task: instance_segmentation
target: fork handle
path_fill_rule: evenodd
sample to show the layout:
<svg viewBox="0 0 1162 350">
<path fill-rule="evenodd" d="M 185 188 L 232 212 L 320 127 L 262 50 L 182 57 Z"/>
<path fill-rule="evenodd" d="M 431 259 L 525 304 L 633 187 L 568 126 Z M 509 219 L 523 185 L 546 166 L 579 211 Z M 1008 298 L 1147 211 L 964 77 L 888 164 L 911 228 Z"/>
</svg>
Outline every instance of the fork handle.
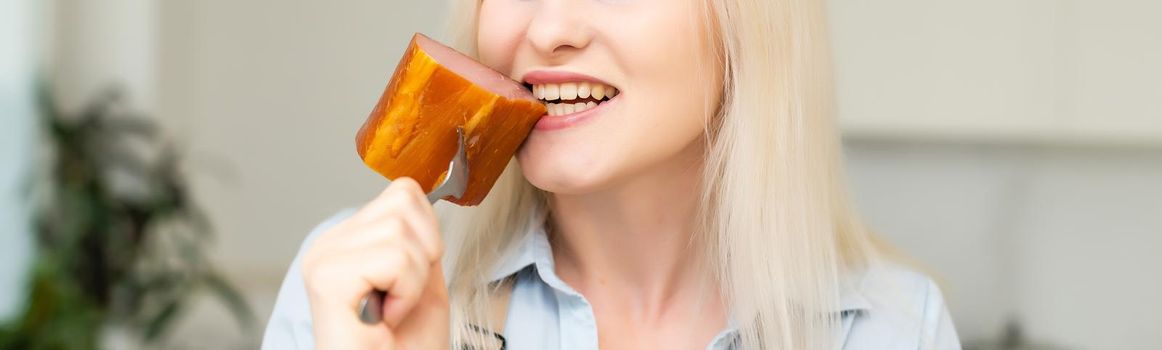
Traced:
<svg viewBox="0 0 1162 350">
<path fill-rule="evenodd" d="M 362 323 L 369 325 L 373 325 L 381 323 L 383 319 L 382 311 L 384 302 L 386 298 L 386 291 L 374 290 L 364 296 L 359 303 L 358 317 Z"/>
<path fill-rule="evenodd" d="M 446 186 L 440 186 L 435 189 L 431 192 L 426 195 L 427 198 L 430 204 L 434 204 L 441 199 L 450 195 L 454 194 L 446 192 L 450 192 L 444 188 Z"/>
</svg>

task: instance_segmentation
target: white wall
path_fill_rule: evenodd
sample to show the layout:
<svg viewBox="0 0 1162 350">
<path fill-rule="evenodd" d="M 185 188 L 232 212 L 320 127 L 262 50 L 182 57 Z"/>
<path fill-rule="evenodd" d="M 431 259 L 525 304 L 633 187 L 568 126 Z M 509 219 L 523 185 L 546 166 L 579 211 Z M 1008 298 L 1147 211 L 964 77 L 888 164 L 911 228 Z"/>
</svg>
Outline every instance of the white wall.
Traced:
<svg viewBox="0 0 1162 350">
<path fill-rule="evenodd" d="M 158 2 L 150 0 L 53 0 L 44 2 L 49 7 L 53 28 L 49 60 L 49 79 L 53 85 L 54 96 L 66 111 L 75 110 L 90 100 L 100 90 L 115 87 L 122 89 L 128 102 L 134 109 L 145 112 L 153 112 L 156 104 L 158 9 Z"/>
<path fill-rule="evenodd" d="M 842 125 L 852 133 L 926 138 L 1017 141 L 1040 140 L 1075 143 L 1162 144 L 1162 66 L 1156 63 L 1162 60 L 1162 27 L 1156 17 L 1162 10 L 1162 2 L 1143 0 L 987 0 L 959 1 L 885 0 L 830 0 Z"/>
</svg>

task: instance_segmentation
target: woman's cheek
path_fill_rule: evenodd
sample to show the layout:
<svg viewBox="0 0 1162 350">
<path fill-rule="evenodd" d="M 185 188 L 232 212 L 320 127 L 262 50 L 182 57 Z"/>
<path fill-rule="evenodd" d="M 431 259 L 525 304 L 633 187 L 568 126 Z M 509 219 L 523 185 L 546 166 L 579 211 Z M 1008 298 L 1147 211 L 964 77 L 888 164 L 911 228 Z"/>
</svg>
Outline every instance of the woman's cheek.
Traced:
<svg viewBox="0 0 1162 350">
<path fill-rule="evenodd" d="M 491 68 L 506 74 L 510 74 L 512 70 L 516 52 L 524 36 L 527 20 L 523 19 L 522 13 L 513 9 L 498 8 L 500 4 L 491 6 L 487 5 L 494 2 L 484 2 L 480 12 L 477 35 L 477 48 L 480 61 Z M 497 13 L 507 13 L 508 16 L 495 15 Z"/>
<path fill-rule="evenodd" d="M 505 64 L 505 62 L 511 62 L 512 58 L 504 57 L 504 49 L 505 43 L 501 40 L 499 35 L 481 30 L 477 39 L 478 53 L 480 61 L 486 65 L 500 72 L 507 72 L 511 70 L 511 64 Z"/>
</svg>

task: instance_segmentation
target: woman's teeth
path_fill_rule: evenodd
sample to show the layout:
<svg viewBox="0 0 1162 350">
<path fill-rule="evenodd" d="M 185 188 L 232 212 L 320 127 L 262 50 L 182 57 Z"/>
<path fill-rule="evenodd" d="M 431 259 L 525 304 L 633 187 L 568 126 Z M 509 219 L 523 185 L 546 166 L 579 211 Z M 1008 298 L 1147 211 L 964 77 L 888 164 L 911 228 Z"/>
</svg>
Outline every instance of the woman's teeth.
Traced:
<svg viewBox="0 0 1162 350">
<path fill-rule="evenodd" d="M 616 96 L 619 91 L 615 88 L 601 83 L 585 82 L 576 83 L 546 84 L 537 84 L 532 87 L 534 97 L 545 102 L 550 116 L 562 115 L 580 112 L 595 107 L 602 102 Z"/>
<path fill-rule="evenodd" d="M 595 107 L 599 104 L 593 101 L 587 102 L 565 103 L 547 103 L 546 106 L 548 115 L 553 116 L 565 115 L 574 113 L 578 113 Z"/>
<path fill-rule="evenodd" d="M 599 99 L 615 96 L 618 92 L 616 88 L 604 84 L 587 82 L 582 82 L 578 83 L 546 84 L 539 84 L 533 85 L 533 95 L 538 99 L 550 101 L 559 99 L 564 100 L 570 100 L 580 98 L 588 98 Z"/>
</svg>

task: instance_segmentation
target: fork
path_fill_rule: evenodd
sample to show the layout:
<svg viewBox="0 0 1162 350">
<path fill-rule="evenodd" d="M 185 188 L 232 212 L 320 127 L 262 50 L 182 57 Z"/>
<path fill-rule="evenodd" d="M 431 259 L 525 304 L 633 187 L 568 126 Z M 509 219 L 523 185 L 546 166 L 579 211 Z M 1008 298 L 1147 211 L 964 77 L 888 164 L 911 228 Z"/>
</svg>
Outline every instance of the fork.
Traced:
<svg viewBox="0 0 1162 350">
<path fill-rule="evenodd" d="M 449 163 L 444 180 L 426 196 L 430 204 L 435 204 L 438 200 L 448 197 L 460 198 L 466 190 L 469 178 L 465 149 L 464 132 L 462 127 L 456 128 L 458 140 L 458 149 L 454 157 Z M 373 325 L 381 323 L 383 320 L 382 309 L 388 291 L 373 290 L 363 297 L 359 303 L 358 316 L 363 324 Z"/>
</svg>

